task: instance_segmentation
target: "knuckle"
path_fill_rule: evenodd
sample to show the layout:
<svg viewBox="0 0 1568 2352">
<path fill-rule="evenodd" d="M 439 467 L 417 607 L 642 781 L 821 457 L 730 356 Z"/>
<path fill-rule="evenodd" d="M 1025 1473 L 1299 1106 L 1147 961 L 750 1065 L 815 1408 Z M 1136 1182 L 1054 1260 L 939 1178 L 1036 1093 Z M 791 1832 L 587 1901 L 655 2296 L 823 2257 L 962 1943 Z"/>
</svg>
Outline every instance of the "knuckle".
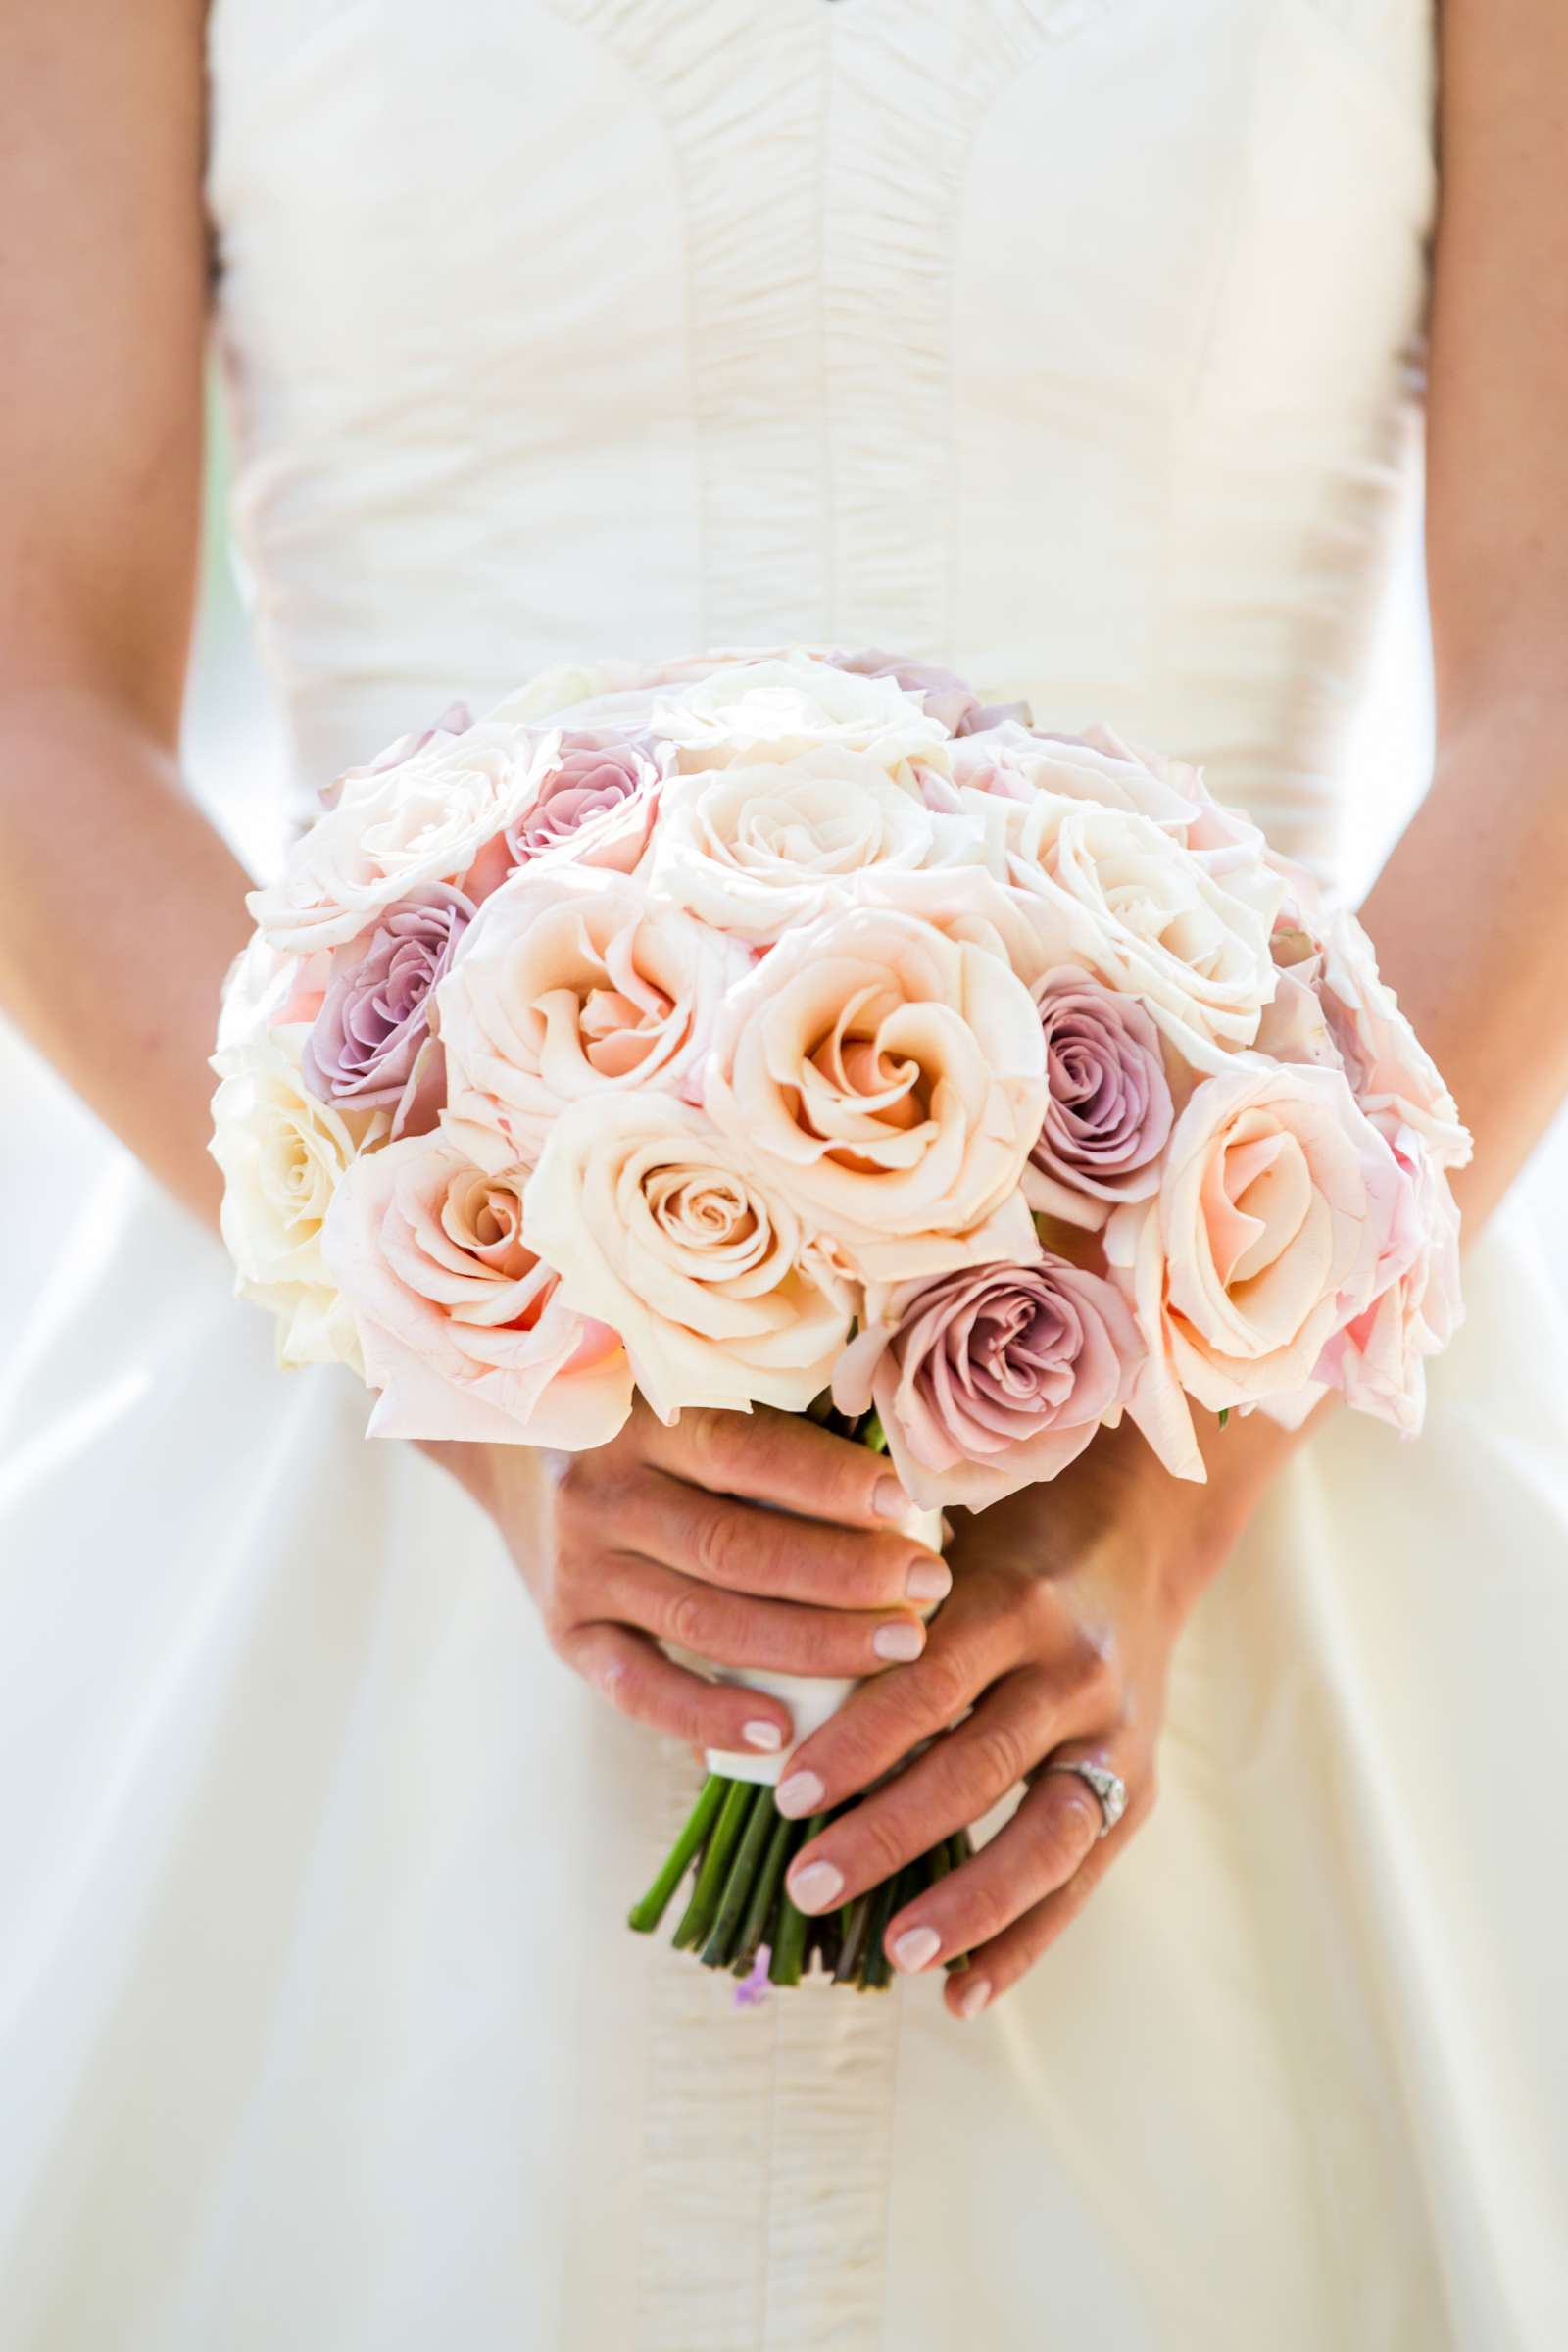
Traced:
<svg viewBox="0 0 1568 2352">
<path fill-rule="evenodd" d="M 697 1517 L 692 1534 L 692 1566 L 710 1582 L 726 1585 L 735 1581 L 741 1548 L 739 1525 L 733 1513 L 720 1506 L 703 1512 Z"/>
<path fill-rule="evenodd" d="M 1098 1797 L 1073 1775 L 1054 1776 L 1056 1784 L 1054 1805 L 1045 1811 L 1038 1834 L 1044 1858 L 1048 1864 L 1074 1868 L 1100 1836 L 1103 1818 Z"/>
<path fill-rule="evenodd" d="M 856 1824 L 857 1859 L 857 1877 L 869 1883 L 878 1883 L 894 1875 L 916 1849 L 914 1841 L 901 1830 L 897 1817 L 885 1808 L 866 1806 Z"/>
<path fill-rule="evenodd" d="M 669 1594 L 662 1611 L 662 1633 L 663 1638 L 685 1648 L 701 1653 L 712 1637 L 714 1613 L 702 1591 L 684 1585 Z"/>
<path fill-rule="evenodd" d="M 972 1734 L 970 1752 L 973 1783 L 988 1792 L 1003 1793 L 1023 1779 L 1031 1760 L 1024 1738 L 1016 1726 L 1004 1721 L 975 1726 Z"/>
<path fill-rule="evenodd" d="M 740 1457 L 736 1442 L 737 1428 L 741 1415 L 711 1406 L 683 1411 L 679 1425 L 684 1450 L 690 1459 L 701 1468 L 705 1478 L 728 1479 L 738 1465 Z"/>
<path fill-rule="evenodd" d="M 1010 1922 L 1013 1910 L 1000 1887 L 989 1884 L 981 1884 L 967 1890 L 962 1909 L 960 1946 L 971 1950 L 999 1936 Z"/>
<path fill-rule="evenodd" d="M 961 1714 L 970 1702 L 974 1686 L 963 1653 L 952 1644 L 927 1650 L 910 1674 L 918 1673 L 917 1692 L 922 1713 L 936 1726 L 946 1725 Z"/>
</svg>

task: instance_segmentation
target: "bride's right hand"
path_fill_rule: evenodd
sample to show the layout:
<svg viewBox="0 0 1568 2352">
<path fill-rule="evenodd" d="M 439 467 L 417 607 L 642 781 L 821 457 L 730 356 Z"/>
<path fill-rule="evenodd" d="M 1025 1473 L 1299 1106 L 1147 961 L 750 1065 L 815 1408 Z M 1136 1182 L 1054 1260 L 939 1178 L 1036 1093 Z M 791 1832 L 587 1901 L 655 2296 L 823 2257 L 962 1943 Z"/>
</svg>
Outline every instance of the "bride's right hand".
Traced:
<svg viewBox="0 0 1568 2352">
<path fill-rule="evenodd" d="M 710 1683 L 663 1654 L 666 1642 L 723 1667 L 857 1678 L 919 1656 L 926 1635 L 918 1612 L 946 1593 L 952 1579 L 938 1556 L 889 1523 L 908 1513 L 908 1500 L 884 1459 L 798 1415 L 691 1410 L 666 1429 L 640 1400 L 617 1439 L 590 1452 L 556 1458 L 557 1476 L 541 1476 L 538 1455 L 507 1446 L 438 1450 L 492 1514 L 535 1600 L 556 1653 L 625 1714 L 709 1749 L 777 1751 L 792 1736 L 789 1708 L 764 1693 Z"/>
</svg>

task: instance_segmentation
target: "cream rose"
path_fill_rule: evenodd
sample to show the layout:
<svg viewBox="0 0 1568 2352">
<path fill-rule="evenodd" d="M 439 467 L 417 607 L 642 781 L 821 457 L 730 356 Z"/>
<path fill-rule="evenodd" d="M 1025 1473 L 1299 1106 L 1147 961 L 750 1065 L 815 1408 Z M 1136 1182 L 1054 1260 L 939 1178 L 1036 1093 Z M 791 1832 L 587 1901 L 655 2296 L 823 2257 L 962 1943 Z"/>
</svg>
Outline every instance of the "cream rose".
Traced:
<svg viewBox="0 0 1568 2352">
<path fill-rule="evenodd" d="M 441 1137 L 434 1134 L 396 1142 L 353 1163 L 336 1188 L 322 1233 L 322 1255 L 359 1333 L 367 1381 L 381 1392 L 368 1427 L 375 1436 L 527 1444 L 575 1450 L 609 1442 L 630 1411 L 632 1385 L 628 1360 L 615 1333 L 571 1311 L 560 1298 L 558 1277 L 522 1241 L 524 1171 L 482 1172 Z"/>
<path fill-rule="evenodd" d="M 808 1271 L 801 1223 L 791 1206 L 757 1173 L 749 1153 L 714 1129 L 701 1111 L 667 1095 L 600 1096 L 575 1102 L 556 1123 L 524 1196 L 524 1238 L 560 1274 L 564 1300 L 620 1332 L 639 1388 L 655 1411 L 669 1422 L 686 1406 L 748 1409 L 754 1402 L 802 1411 L 827 1384 L 847 1335 L 849 1316 Z"/>
<path fill-rule="evenodd" d="M 1030 993 L 1001 957 L 899 912 L 862 906 L 791 933 L 731 995 L 716 1025 L 704 1099 L 718 1126 L 753 1152 L 811 1226 L 867 1278 L 899 1282 L 1004 1255 L 1029 1260 L 1039 1253 L 1018 1186 L 1046 1107 L 1044 1041 Z"/>
<path fill-rule="evenodd" d="M 524 867 L 484 903 L 437 995 L 437 1023 L 447 1055 L 447 1127 L 479 1163 L 497 1168 L 537 1159 L 552 1121 L 564 1106 L 591 1094 L 649 1088 L 696 1093 L 710 1030 L 727 993 L 751 969 L 751 953 L 675 908 L 655 905 L 639 882 L 610 871 L 561 865 L 538 871 Z"/>
<path fill-rule="evenodd" d="M 951 750 L 954 783 L 1025 803 L 1042 791 L 1145 816 L 1194 850 L 1208 855 L 1241 853 L 1255 859 L 1266 854 L 1263 836 L 1248 817 L 1215 802 L 1199 767 L 1138 749 L 1107 728 L 1093 725 L 1080 737 L 1055 736 L 1009 720 L 964 738 Z"/>
<path fill-rule="evenodd" d="M 532 794 L 535 765 L 550 755 L 551 741 L 488 722 L 455 735 L 439 734 L 403 762 L 366 774 L 295 844 L 278 882 L 250 894 L 247 904 L 256 922 L 272 946 L 302 954 L 343 944 L 370 926 L 381 911 L 426 883 L 460 884 L 485 845 L 502 830 Z"/>
<path fill-rule="evenodd" d="M 1130 1409 L 1168 1469 L 1200 1480 L 1204 1474 L 1186 1398 L 1217 1410 L 1256 1406 L 1304 1389 L 1333 1334 L 1370 1302 L 1399 1200 L 1400 1176 L 1389 1146 L 1359 1109 L 1342 1073 L 1314 1066 L 1276 1067 L 1255 1056 L 1238 1056 L 1197 1088 L 1172 1132 L 1159 1194 L 1153 1200 L 1114 1211 L 1105 1230 L 1105 1253 L 1135 1310 L 1149 1356 Z"/>
<path fill-rule="evenodd" d="M 729 767 L 679 776 L 664 787 L 649 870 L 650 886 L 717 928 L 761 945 L 844 903 L 855 881 L 870 873 L 900 874 L 979 856 L 986 836 L 983 821 L 971 814 L 942 816 L 930 810 L 907 764 L 892 773 L 861 754 L 830 749 L 805 753 L 787 762 Z"/>
<path fill-rule="evenodd" d="M 361 1368 L 354 1329 L 322 1254 L 321 1234 L 337 1186 L 359 1154 L 372 1152 L 389 1131 L 387 1112 L 342 1112 L 315 1097 L 304 1085 L 300 1059 L 310 1024 L 299 1022 L 254 1033 L 243 1042 L 220 1049 L 212 1064 L 220 1081 L 214 1098 L 214 1133 L 209 1148 L 225 1178 L 220 1227 L 237 1271 L 236 1293 L 270 1306 L 277 1317 L 277 1358 L 285 1364 L 342 1360 Z"/>
<path fill-rule="evenodd" d="M 1042 792 L 1031 803 L 1008 808 L 1007 875 L 1055 960 L 1081 963 L 1113 989 L 1139 999 L 1182 1054 L 1197 1068 L 1217 1068 L 1226 1054 L 1252 1043 L 1277 982 L 1269 939 L 1286 885 L 1261 859 L 1209 860 L 1189 852 L 1150 818 Z"/>
<path fill-rule="evenodd" d="M 890 771 L 913 757 L 945 769 L 949 737 L 939 720 L 926 715 L 919 696 L 906 693 L 891 678 L 864 678 L 801 652 L 775 658 L 730 664 L 667 697 L 654 697 L 652 730 L 680 746 L 679 765 L 686 770 L 783 760 L 828 745 L 863 755 Z"/>
</svg>

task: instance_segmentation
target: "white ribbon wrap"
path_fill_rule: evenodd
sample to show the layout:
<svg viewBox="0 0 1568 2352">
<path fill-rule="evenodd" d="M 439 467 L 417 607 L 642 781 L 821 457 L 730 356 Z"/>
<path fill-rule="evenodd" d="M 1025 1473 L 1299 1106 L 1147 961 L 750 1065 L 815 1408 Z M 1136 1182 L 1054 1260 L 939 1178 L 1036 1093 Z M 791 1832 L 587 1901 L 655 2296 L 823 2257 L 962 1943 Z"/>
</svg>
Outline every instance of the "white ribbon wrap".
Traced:
<svg viewBox="0 0 1568 2352">
<path fill-rule="evenodd" d="M 858 1686 L 859 1678 L 800 1677 L 758 1669 L 709 1669 L 716 1680 L 777 1697 L 791 1709 L 795 1736 L 782 1751 L 774 1753 L 709 1751 L 706 1760 L 709 1770 L 734 1780 L 776 1787 L 796 1749 L 823 1727 Z M 940 1552 L 945 1529 L 940 1512 L 912 1509 L 901 1523 L 907 1535 Z"/>
</svg>

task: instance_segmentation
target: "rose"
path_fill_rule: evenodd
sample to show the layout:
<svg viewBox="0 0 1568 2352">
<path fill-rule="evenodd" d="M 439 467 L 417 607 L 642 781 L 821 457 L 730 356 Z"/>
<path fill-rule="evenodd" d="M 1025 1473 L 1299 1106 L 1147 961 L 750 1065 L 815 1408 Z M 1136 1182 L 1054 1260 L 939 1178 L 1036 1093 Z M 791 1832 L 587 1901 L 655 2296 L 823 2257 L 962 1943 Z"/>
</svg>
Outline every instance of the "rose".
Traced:
<svg viewBox="0 0 1568 2352">
<path fill-rule="evenodd" d="M 921 1506 L 984 1508 L 1026 1485 L 1054 1479 L 1086 1448 L 1101 1426 L 1118 1423 L 1143 1354 L 1132 1317 L 1117 1291 L 1102 1277 L 1050 1253 L 1032 1265 L 991 1264 L 952 1272 L 924 1285 L 902 1285 L 877 1300 L 866 1326 L 850 1345 L 833 1379 L 833 1395 L 840 1411 L 858 1414 L 875 1404 L 901 1483 Z"/>
<path fill-rule="evenodd" d="M 675 696 L 655 696 L 651 723 L 655 732 L 678 744 L 682 770 L 781 760 L 829 745 L 862 754 L 890 770 L 915 756 L 944 767 L 948 732 L 890 678 L 862 679 L 802 652 L 775 659 L 732 663 L 684 688 Z"/>
<path fill-rule="evenodd" d="M 665 1422 L 687 1407 L 750 1408 L 755 1402 L 802 1411 L 826 1385 L 848 1330 L 848 1315 L 811 1273 L 801 1223 L 789 1204 L 756 1172 L 748 1154 L 690 1105 L 665 1095 L 599 1095 L 575 1102 L 555 1124 L 524 1197 L 524 1237 L 561 1274 L 563 1295 L 576 1309 L 612 1325 L 623 1338 L 639 1390 Z"/>
<path fill-rule="evenodd" d="M 541 767 L 531 799 L 506 829 L 505 841 L 514 862 L 521 864 L 565 848 L 575 859 L 630 873 L 643 854 L 653 821 L 661 763 L 648 737 L 617 738 L 607 730 L 564 730 Z"/>
<path fill-rule="evenodd" d="M 1108 991 L 1070 965 L 1048 973 L 1033 989 L 1046 1046 L 1048 1104 L 1023 1186 L 1031 1208 L 1090 1229 L 1102 1226 L 1113 1205 L 1150 1197 L 1159 1187 L 1158 1161 L 1173 1123 L 1173 1105 L 1154 1024 L 1135 1000 Z"/>
<path fill-rule="evenodd" d="M 985 706 L 966 681 L 952 671 L 869 648 L 853 655 L 836 652 L 828 658 L 836 665 L 852 673 L 874 678 L 891 678 L 906 692 L 920 694 L 926 714 L 937 719 L 952 736 L 962 736 L 1007 722 L 1029 724 L 1030 708 L 1027 702 Z"/>
<path fill-rule="evenodd" d="M 906 766 L 895 777 L 871 759 L 834 748 L 806 753 L 787 762 L 728 767 L 676 777 L 664 789 L 649 873 L 650 885 L 716 927 L 762 945 L 843 902 L 857 878 L 874 871 L 908 872 L 940 860 L 980 854 L 985 829 L 973 816 L 940 816 L 929 810 Z"/>
<path fill-rule="evenodd" d="M 522 1170 L 483 1173 L 440 1135 L 398 1141 L 351 1165 L 337 1187 L 322 1233 L 322 1254 L 360 1334 L 367 1381 L 382 1392 L 368 1426 L 378 1436 L 530 1444 L 572 1450 L 608 1443 L 631 1409 L 631 1373 L 616 1334 L 570 1311 L 561 1299 L 557 1276 L 522 1242 Z"/>
<path fill-rule="evenodd" d="M 353 799 L 362 784 L 407 762 L 433 743 L 444 744 L 473 727 L 473 717 L 466 703 L 460 700 L 452 702 L 431 726 L 407 732 L 388 745 L 370 762 L 348 769 L 324 788 L 319 796 L 322 808 L 333 808 L 345 798 Z"/>
<path fill-rule="evenodd" d="M 751 967 L 750 954 L 675 908 L 659 906 L 633 878 L 568 864 L 544 870 L 521 869 L 484 904 L 438 992 L 439 1023 L 447 1058 L 448 1127 L 479 1163 L 495 1169 L 537 1159 L 551 1122 L 565 1104 L 591 1093 L 651 1087 L 695 1093 L 713 1019 L 726 994 Z"/>
<path fill-rule="evenodd" d="M 990 1258 L 1036 1255 L 1028 1214 L 1017 1187 L 1045 1111 L 1044 1043 L 1030 994 L 1002 958 L 891 909 L 859 906 L 790 933 L 732 993 L 716 1022 L 704 1099 L 717 1125 L 753 1152 L 811 1227 L 867 1279 L 908 1280 Z"/>
<path fill-rule="evenodd" d="M 1140 999 L 1181 1054 L 1197 1068 L 1216 1068 L 1228 1053 L 1252 1043 L 1277 982 L 1268 943 L 1285 882 L 1260 860 L 1220 860 L 1223 869 L 1188 850 L 1148 817 L 1040 792 L 1032 803 L 1008 809 L 1007 877 L 1058 961 L 1082 963 L 1118 993 Z"/>
<path fill-rule="evenodd" d="M 1423 1138 L 1441 1169 L 1467 1165 L 1473 1148 L 1450 1092 L 1398 1004 L 1395 992 L 1381 979 L 1371 940 L 1349 910 L 1334 905 L 1323 912 L 1321 933 L 1322 958 L 1316 989 L 1330 1030 L 1358 1102 L 1387 1135 L 1406 1124 Z"/>
<path fill-rule="evenodd" d="M 215 1054 L 212 1064 L 220 1081 L 213 1100 L 214 1132 L 209 1149 L 225 1176 L 220 1227 L 237 1271 L 236 1293 L 270 1306 L 278 1317 L 277 1352 L 283 1364 L 360 1359 L 354 1331 L 321 1253 L 321 1232 L 336 1189 L 347 1167 L 385 1139 L 389 1122 L 385 1111 L 338 1111 L 316 1098 L 302 1083 L 300 1059 L 307 1030 L 297 1023 L 261 1031 Z"/>
<path fill-rule="evenodd" d="M 1330 1338 L 1313 1377 L 1340 1390 L 1353 1407 L 1387 1421 L 1409 1436 L 1419 1433 L 1425 1413 L 1425 1359 L 1446 1348 L 1463 1318 L 1459 1255 L 1460 1219 L 1452 1193 L 1438 1158 L 1415 1130 L 1403 1126 L 1389 1141 L 1402 1179 L 1395 1220 L 1378 1269 L 1373 1301 Z"/>
<path fill-rule="evenodd" d="M 1248 1054 L 1198 1086 L 1172 1132 L 1157 1197 L 1114 1211 L 1105 1230 L 1105 1254 L 1134 1308 L 1149 1355 L 1131 1410 L 1166 1466 L 1181 1477 L 1203 1478 L 1187 1396 L 1217 1411 L 1288 1398 L 1309 1382 L 1329 1338 L 1369 1304 L 1398 1203 L 1399 1177 L 1391 1149 L 1358 1107 L 1342 1073 L 1318 1067 L 1277 1067 Z"/>
<path fill-rule="evenodd" d="M 966 737 L 951 754 L 954 783 L 1025 804 L 1042 791 L 1142 815 L 1175 835 L 1186 848 L 1222 858 L 1239 852 L 1254 859 L 1266 856 L 1264 838 L 1247 817 L 1214 802 L 1198 767 L 1132 747 L 1108 728 L 1094 726 L 1081 737 L 1055 735 L 1006 720 Z"/>
<path fill-rule="evenodd" d="M 272 945 L 303 954 L 343 944 L 372 925 L 385 909 L 429 883 L 461 884 L 486 843 L 502 830 L 530 796 L 540 746 L 529 735 L 486 721 L 456 736 L 438 735 L 403 762 L 367 777 L 310 829 L 293 848 L 280 880 L 249 895 L 249 911 Z"/>
<path fill-rule="evenodd" d="M 430 992 L 445 973 L 475 908 L 464 894 L 446 885 L 430 884 L 387 911 L 369 938 L 336 952 L 324 996 L 302 1051 L 302 1071 L 306 1085 L 322 1100 L 341 1106 L 391 1108 L 393 1137 L 433 1124 L 440 1098 L 440 1056 L 428 1030 Z"/>
</svg>

